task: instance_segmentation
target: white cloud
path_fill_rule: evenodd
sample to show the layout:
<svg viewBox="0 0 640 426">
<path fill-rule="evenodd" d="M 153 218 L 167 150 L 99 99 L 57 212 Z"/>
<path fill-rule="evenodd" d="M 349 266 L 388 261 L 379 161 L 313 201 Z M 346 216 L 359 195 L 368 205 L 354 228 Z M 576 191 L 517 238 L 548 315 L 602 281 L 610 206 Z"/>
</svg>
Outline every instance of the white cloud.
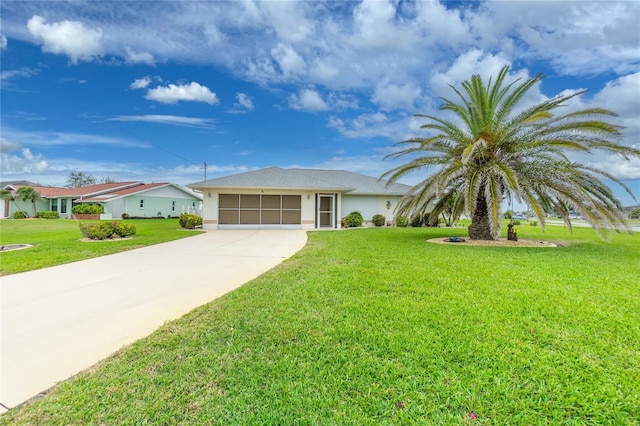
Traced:
<svg viewBox="0 0 640 426">
<path fill-rule="evenodd" d="M 139 52 L 141 53 L 134 52 L 131 48 L 127 47 L 125 49 L 126 53 L 125 62 L 131 64 L 141 64 L 154 65 L 154 58 L 152 54 L 148 52 Z"/>
<path fill-rule="evenodd" d="M 82 22 L 66 20 L 50 24 L 47 24 L 44 18 L 35 14 L 28 22 L 27 26 L 32 35 L 37 39 L 42 40 L 42 48 L 44 52 L 68 55 L 74 64 L 81 60 L 89 61 L 102 53 L 102 44 L 101 46 L 102 32 L 100 29 L 95 30 L 86 28 Z"/>
<path fill-rule="evenodd" d="M 250 97 L 247 95 L 243 93 L 237 93 L 236 96 L 237 101 L 238 102 L 234 103 L 234 108 L 237 110 L 253 111 L 255 107 Z"/>
<path fill-rule="evenodd" d="M 9 140 L 18 141 L 23 145 L 34 146 L 45 146 L 78 145 L 82 146 L 91 145 L 105 145 L 136 148 L 147 148 L 151 146 L 149 143 L 142 141 L 136 141 L 128 139 L 83 133 L 73 133 L 46 131 L 25 131 L 15 130 L 5 126 L 3 129 L 3 133 Z"/>
<path fill-rule="evenodd" d="M 4 34 L 0 34 L 0 50 L 3 50 L 7 48 L 8 46 L 8 41 L 5 35 Z"/>
<path fill-rule="evenodd" d="M 28 69 L 24 68 L 17 70 L 4 70 L 0 72 L 0 80 L 3 81 L 9 80 L 18 77 L 28 78 L 37 73 L 35 71 Z"/>
<path fill-rule="evenodd" d="M 7 140 L 3 137 L 0 137 L 0 152 L 3 153 L 13 152 L 18 150 L 21 148 L 21 144 L 19 143 Z"/>
<path fill-rule="evenodd" d="M 296 94 L 291 94 L 288 99 L 289 107 L 296 110 L 314 112 L 325 111 L 329 109 L 329 107 L 321 97 L 317 91 L 309 89 L 305 89 Z"/>
<path fill-rule="evenodd" d="M 406 111 L 415 112 L 415 102 L 421 95 L 421 89 L 411 84 L 400 85 L 390 83 L 387 79 L 386 81 L 382 81 L 376 86 L 374 94 L 371 100 L 375 103 L 379 105 L 382 110 L 388 111 L 397 109 L 401 109 Z"/>
<path fill-rule="evenodd" d="M 149 90 L 145 96 L 146 99 L 168 104 L 173 104 L 182 101 L 203 102 L 212 105 L 219 103 L 216 94 L 211 91 L 208 87 L 203 86 L 196 82 L 192 82 L 185 85 L 178 85 L 170 84 L 164 88 L 162 86 Z"/>
<path fill-rule="evenodd" d="M 290 46 L 286 46 L 280 42 L 275 48 L 271 50 L 271 54 L 278 64 L 284 77 L 289 77 L 302 74 L 306 71 L 306 65 L 304 59 Z"/>
<path fill-rule="evenodd" d="M 191 127 L 203 127 L 207 128 L 212 127 L 214 123 L 213 119 L 202 118 L 170 115 L 121 115 L 106 119 L 109 121 L 125 121 L 146 122 Z"/>
<path fill-rule="evenodd" d="M 143 89 L 147 87 L 148 87 L 151 82 L 151 79 L 147 77 L 142 77 L 144 78 L 137 79 L 128 87 L 131 89 Z"/>
<path fill-rule="evenodd" d="M 3 177 L 8 178 L 15 174 L 44 172 L 49 168 L 49 164 L 42 155 L 35 155 L 27 148 L 23 148 L 18 155 L 14 154 L 10 154 L 3 151 L 0 155 L 2 166 Z"/>
</svg>

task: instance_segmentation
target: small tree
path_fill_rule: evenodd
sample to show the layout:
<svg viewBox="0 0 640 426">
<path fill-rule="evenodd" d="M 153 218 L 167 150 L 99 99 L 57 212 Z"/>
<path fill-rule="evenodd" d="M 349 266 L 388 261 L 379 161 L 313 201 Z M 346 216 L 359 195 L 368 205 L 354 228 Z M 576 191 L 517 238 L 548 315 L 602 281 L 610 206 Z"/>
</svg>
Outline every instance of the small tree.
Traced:
<svg viewBox="0 0 640 426">
<path fill-rule="evenodd" d="M 629 214 L 629 218 L 632 219 L 640 219 L 640 208 L 638 208 L 631 210 L 631 212 Z"/>
<path fill-rule="evenodd" d="M 92 176 L 84 172 L 78 172 L 74 171 L 69 174 L 67 181 L 66 187 L 71 188 L 76 188 L 96 184 L 96 179 Z"/>
<path fill-rule="evenodd" d="M 5 200 L 5 202 L 9 202 L 9 203 L 13 202 L 19 212 L 24 213 L 21 209 L 19 205 L 15 202 L 15 197 L 14 195 L 10 190 L 6 189 L 0 189 L 0 199 Z"/>
<path fill-rule="evenodd" d="M 35 217 L 36 213 L 36 201 L 41 198 L 41 194 L 36 190 L 32 187 L 28 186 L 23 186 L 18 189 L 15 194 L 15 197 L 20 199 L 23 201 L 29 201 L 32 203 L 33 217 Z"/>
</svg>

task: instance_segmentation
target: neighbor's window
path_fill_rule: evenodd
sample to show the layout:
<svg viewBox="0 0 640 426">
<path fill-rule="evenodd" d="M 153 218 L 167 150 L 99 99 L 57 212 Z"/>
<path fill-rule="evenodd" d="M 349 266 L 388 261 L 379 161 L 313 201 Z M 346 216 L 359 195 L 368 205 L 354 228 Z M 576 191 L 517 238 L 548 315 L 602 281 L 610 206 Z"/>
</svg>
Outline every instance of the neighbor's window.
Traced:
<svg viewBox="0 0 640 426">
<path fill-rule="evenodd" d="M 172 201 L 171 211 L 174 212 L 176 211 L 176 201 Z"/>
<path fill-rule="evenodd" d="M 67 213 L 67 199 L 61 199 L 61 203 L 60 208 L 61 206 L 60 213 Z"/>
<path fill-rule="evenodd" d="M 139 203 L 139 207 L 140 209 L 144 209 L 144 199 L 140 199 Z"/>
<path fill-rule="evenodd" d="M 51 210 L 57 212 L 58 207 L 57 204 L 58 199 L 52 199 L 51 202 Z"/>
</svg>

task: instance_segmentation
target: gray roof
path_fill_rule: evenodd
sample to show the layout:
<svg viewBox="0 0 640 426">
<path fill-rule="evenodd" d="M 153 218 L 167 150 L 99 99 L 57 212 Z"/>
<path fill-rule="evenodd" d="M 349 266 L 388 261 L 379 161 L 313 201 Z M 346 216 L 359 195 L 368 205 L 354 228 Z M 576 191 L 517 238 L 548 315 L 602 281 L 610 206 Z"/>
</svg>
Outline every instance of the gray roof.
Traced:
<svg viewBox="0 0 640 426">
<path fill-rule="evenodd" d="M 342 192 L 357 195 L 404 195 L 411 187 L 407 185 L 394 183 L 387 186 L 387 181 L 373 177 L 341 170 L 301 169 L 295 168 L 285 169 L 276 167 L 267 168 L 199 182 L 187 185 L 188 187 L 200 190 L 214 188 L 247 188 L 294 189 Z"/>
</svg>

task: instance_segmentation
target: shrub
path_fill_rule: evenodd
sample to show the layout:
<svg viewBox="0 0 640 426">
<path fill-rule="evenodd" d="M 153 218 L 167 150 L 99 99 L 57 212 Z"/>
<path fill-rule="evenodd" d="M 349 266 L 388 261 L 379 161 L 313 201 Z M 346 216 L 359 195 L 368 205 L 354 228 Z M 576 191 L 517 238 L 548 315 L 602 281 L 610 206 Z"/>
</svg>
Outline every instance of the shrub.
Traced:
<svg viewBox="0 0 640 426">
<path fill-rule="evenodd" d="M 362 225 L 364 221 L 364 219 L 362 215 L 359 211 L 353 211 L 342 219 L 342 225 L 346 227 L 358 227 Z"/>
<path fill-rule="evenodd" d="M 640 208 L 636 209 L 633 209 L 629 214 L 629 218 L 632 219 L 640 219 Z"/>
<path fill-rule="evenodd" d="M 105 222 L 85 223 L 80 223 L 80 230 L 85 237 L 90 239 L 101 240 L 113 238 L 121 238 L 135 235 L 136 231 L 135 225 L 123 223 L 104 221 Z"/>
<path fill-rule="evenodd" d="M 386 220 L 385 216 L 379 214 L 375 214 L 372 219 L 372 223 L 377 227 L 384 226 Z"/>
<path fill-rule="evenodd" d="M 425 223 L 425 216 L 421 215 L 417 215 L 413 217 L 411 221 L 411 227 L 422 227 Z"/>
<path fill-rule="evenodd" d="M 59 219 L 60 217 L 58 212 L 54 211 L 39 211 L 41 212 L 37 212 L 35 217 L 37 218 L 48 219 Z"/>
<path fill-rule="evenodd" d="M 407 218 L 403 216 L 400 216 L 396 217 L 396 226 L 399 227 L 407 227 L 409 222 Z"/>
<path fill-rule="evenodd" d="M 13 219 L 23 219 L 28 218 L 28 216 L 25 212 L 19 211 L 17 211 L 12 214 Z"/>
<path fill-rule="evenodd" d="M 121 218 L 124 219 L 129 219 L 130 217 L 128 213 L 122 213 Z"/>
<path fill-rule="evenodd" d="M 534 220 L 530 222 L 530 225 L 535 227 L 536 226 L 538 225 L 538 222 Z"/>
<path fill-rule="evenodd" d="M 194 229 L 198 226 L 202 226 L 203 222 L 202 217 L 195 215 L 186 213 L 182 213 L 179 217 L 179 222 L 181 227 L 187 229 Z"/>
<path fill-rule="evenodd" d="M 512 220 L 512 222 L 514 226 L 518 226 L 521 225 L 521 221 L 519 220 Z"/>
<path fill-rule="evenodd" d="M 75 214 L 101 214 L 105 212 L 103 206 L 96 204 L 80 204 L 72 207 L 72 212 Z"/>
</svg>

